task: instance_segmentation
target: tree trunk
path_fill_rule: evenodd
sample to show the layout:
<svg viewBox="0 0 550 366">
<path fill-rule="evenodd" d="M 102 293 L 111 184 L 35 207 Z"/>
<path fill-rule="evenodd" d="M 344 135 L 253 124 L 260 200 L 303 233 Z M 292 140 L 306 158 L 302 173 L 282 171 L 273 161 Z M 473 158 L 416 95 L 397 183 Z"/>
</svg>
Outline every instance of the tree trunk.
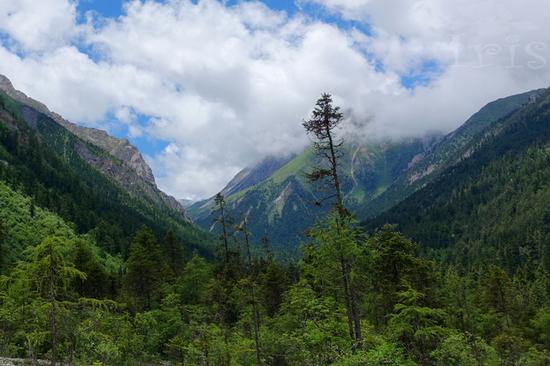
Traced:
<svg viewBox="0 0 550 366">
<path fill-rule="evenodd" d="M 350 293 L 352 313 L 353 321 L 355 329 L 355 338 L 357 346 L 360 347 L 362 346 L 363 340 L 361 328 L 361 316 L 359 307 L 357 303 L 357 297 L 355 288 L 354 288 L 353 283 L 350 287 Z"/>
<path fill-rule="evenodd" d="M 29 353 L 29 357 L 31 361 L 31 365 L 34 366 L 38 365 L 37 364 L 36 356 L 34 350 L 33 346 L 31 341 L 27 338 L 27 342 Z"/>
<path fill-rule="evenodd" d="M 346 300 L 346 304 L 348 319 L 348 325 L 352 339 L 356 339 L 355 340 L 359 346 L 362 342 L 361 322 L 359 309 L 357 303 L 357 298 L 355 290 L 351 283 L 351 274 L 352 270 L 351 265 L 344 257 L 344 253 L 341 253 L 341 264 L 342 270 L 344 291 Z M 336 204 L 339 217 L 337 224 L 339 229 L 342 224 L 342 222 L 347 214 L 343 201 L 338 173 L 337 157 L 331 132 L 327 126 L 326 132 L 329 142 L 331 158 L 331 170 L 333 178 L 334 186 L 336 193 L 337 204 Z"/>
<path fill-rule="evenodd" d="M 349 334 L 351 339 L 355 339 L 354 323 L 353 322 L 352 306 L 350 296 L 350 292 L 348 276 L 346 272 L 346 267 L 344 259 L 342 255 L 340 259 L 341 265 L 342 277 L 344 293 L 345 304 L 348 321 Z"/>
<path fill-rule="evenodd" d="M 228 238 L 226 226 L 225 212 L 223 203 L 220 203 L 220 207 L 221 221 L 222 227 L 225 256 L 225 263 L 227 264 L 229 261 L 229 251 Z"/>
<path fill-rule="evenodd" d="M 344 207 L 343 200 L 341 190 L 340 182 L 337 169 L 338 167 L 337 162 L 337 158 L 336 154 L 333 140 L 331 132 L 327 126 L 326 132 L 329 142 L 331 158 L 330 161 L 331 165 L 331 169 L 333 181 L 335 188 L 337 204 L 337 208 L 339 215 L 343 218 L 347 212 Z"/>
</svg>

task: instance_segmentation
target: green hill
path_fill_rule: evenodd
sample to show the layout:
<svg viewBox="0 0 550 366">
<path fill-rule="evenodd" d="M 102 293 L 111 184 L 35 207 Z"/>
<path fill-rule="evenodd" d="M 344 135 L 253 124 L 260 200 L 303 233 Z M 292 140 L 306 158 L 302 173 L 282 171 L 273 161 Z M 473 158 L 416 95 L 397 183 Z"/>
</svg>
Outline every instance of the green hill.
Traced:
<svg viewBox="0 0 550 366">
<path fill-rule="evenodd" d="M 472 142 L 481 139 L 488 133 L 487 129 L 495 123 L 521 108 L 546 91 L 543 90 L 535 90 L 529 92 L 502 98 L 488 104 L 473 115 L 459 128 L 447 135 L 436 144 L 431 147 L 427 153 L 412 164 L 385 192 L 375 199 L 366 203 L 359 213 L 359 217 L 373 217 L 397 204 L 420 188 L 437 178 L 444 170 L 457 163 L 472 153 Z"/>
</svg>

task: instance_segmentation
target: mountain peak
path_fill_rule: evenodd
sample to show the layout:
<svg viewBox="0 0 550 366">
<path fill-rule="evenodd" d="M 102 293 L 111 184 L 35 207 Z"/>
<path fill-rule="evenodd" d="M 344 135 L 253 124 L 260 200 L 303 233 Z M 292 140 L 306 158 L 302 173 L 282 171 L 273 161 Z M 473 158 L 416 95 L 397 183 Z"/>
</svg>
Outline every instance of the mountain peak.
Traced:
<svg viewBox="0 0 550 366">
<path fill-rule="evenodd" d="M 15 88 L 9 78 L 4 75 L 0 74 L 0 90 L 19 102 L 37 110 L 53 119 L 56 122 L 83 140 L 101 148 L 120 160 L 133 170 L 140 177 L 152 184 L 155 184 L 154 176 L 152 171 L 137 148 L 132 145 L 126 138 L 120 139 L 111 136 L 105 131 L 93 128 L 79 126 L 65 119 L 60 115 L 52 111 L 44 104 L 29 97 L 24 93 Z"/>
</svg>

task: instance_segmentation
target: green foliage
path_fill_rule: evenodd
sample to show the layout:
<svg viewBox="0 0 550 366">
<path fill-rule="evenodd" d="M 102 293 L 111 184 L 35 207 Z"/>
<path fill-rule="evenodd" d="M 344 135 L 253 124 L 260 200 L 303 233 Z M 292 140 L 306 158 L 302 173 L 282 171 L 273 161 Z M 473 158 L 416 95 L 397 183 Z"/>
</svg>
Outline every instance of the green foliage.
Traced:
<svg viewBox="0 0 550 366">
<path fill-rule="evenodd" d="M 355 354 L 345 357 L 334 364 L 336 366 L 377 366 L 381 365 L 388 366 L 416 366 L 416 362 L 409 360 L 405 355 L 405 351 L 393 343 L 387 342 L 383 342 L 367 351 L 358 352 Z"/>
<path fill-rule="evenodd" d="M 126 264 L 126 274 L 124 280 L 126 289 L 135 301 L 136 308 L 141 311 L 148 310 L 159 305 L 163 292 L 164 279 L 168 277 L 169 273 L 169 268 L 164 260 L 166 260 L 160 248 L 152 231 L 145 227 L 137 232 L 132 243 L 130 250 L 130 255 Z"/>
<path fill-rule="evenodd" d="M 34 359 L 36 350 L 48 341 L 51 349 L 51 358 L 56 362 L 58 349 L 66 345 L 72 346 L 70 334 L 74 324 L 70 308 L 76 305 L 70 285 L 74 278 L 85 279 L 85 273 L 78 271 L 66 258 L 65 254 L 72 242 L 60 237 L 51 236 L 44 239 L 39 245 L 26 249 L 26 260 L 19 262 L 13 273 L 13 283 L 8 286 L 7 293 L 7 307 L 11 313 L 12 320 L 20 321 L 27 318 L 28 322 L 23 333 L 16 331 L 15 335 L 21 336 L 26 344 L 29 353 Z"/>
<path fill-rule="evenodd" d="M 448 332 L 444 327 L 445 312 L 441 309 L 432 308 L 425 305 L 425 295 L 410 287 L 405 290 L 398 293 L 398 302 L 394 307 L 394 313 L 390 315 L 389 328 L 391 335 L 420 363 L 425 365 L 430 363 L 430 354 L 438 345 L 441 340 Z"/>
<path fill-rule="evenodd" d="M 205 304 L 207 300 L 208 292 L 211 280 L 213 275 L 211 265 L 206 262 L 203 258 L 195 254 L 185 265 L 182 275 L 179 279 L 176 286 L 178 293 L 185 304 L 195 305 L 200 304 Z"/>
<path fill-rule="evenodd" d="M 86 274 L 86 278 L 76 278 L 73 285 L 78 294 L 82 297 L 102 299 L 114 295 L 113 282 L 115 281 L 114 277 L 107 269 L 100 259 L 97 248 L 93 244 L 86 240 L 82 239 L 76 239 L 71 252 L 71 260 L 77 270 Z"/>
<path fill-rule="evenodd" d="M 499 365 L 499 360 L 496 351 L 481 339 L 468 334 L 455 333 L 450 335 L 442 341 L 438 348 L 430 354 L 435 366 L 475 366 L 479 365 L 490 366 L 495 366 Z"/>
<path fill-rule="evenodd" d="M 184 253 L 182 244 L 178 240 L 175 234 L 172 230 L 169 230 L 165 236 L 162 242 L 162 246 L 164 250 L 166 262 L 175 276 L 180 275 L 183 269 L 184 263 Z"/>
<path fill-rule="evenodd" d="M 347 328 L 344 308 L 331 298 L 320 296 L 303 280 L 290 288 L 285 297 L 285 301 L 282 306 L 281 312 L 273 326 L 274 334 L 266 337 L 265 345 L 267 354 L 278 355 L 283 354 L 288 363 L 292 365 L 308 365 L 329 364 L 335 361 L 345 352 L 351 349 L 352 345 Z"/>
<path fill-rule="evenodd" d="M 431 285 L 434 281 L 433 276 L 434 263 L 417 257 L 418 249 L 417 245 L 397 232 L 391 226 L 386 225 L 373 236 L 367 243 L 368 253 L 369 280 L 371 284 L 368 303 L 372 321 L 377 325 L 384 324 L 389 313 L 391 313 L 398 301 L 399 293 L 404 286 L 412 286 L 428 293 Z"/>
<path fill-rule="evenodd" d="M 538 340 L 546 347 L 550 347 L 550 307 L 546 307 L 540 309 L 532 320 L 531 324 L 535 331 L 538 336 Z"/>
<path fill-rule="evenodd" d="M 369 227 L 373 229 L 387 222 L 397 224 L 400 231 L 418 241 L 427 255 L 457 266 L 467 268 L 490 264 L 495 264 L 510 272 L 514 272 L 524 266 L 535 268 L 541 264 L 548 271 L 547 243 L 550 239 L 549 213 L 550 187 L 547 183 L 550 179 L 550 134 L 549 104 L 538 103 L 529 105 L 495 124 L 487 133 L 471 143 L 469 158 L 460 160 L 457 164 L 449 168 L 436 180 L 378 218 L 369 222 Z"/>
</svg>

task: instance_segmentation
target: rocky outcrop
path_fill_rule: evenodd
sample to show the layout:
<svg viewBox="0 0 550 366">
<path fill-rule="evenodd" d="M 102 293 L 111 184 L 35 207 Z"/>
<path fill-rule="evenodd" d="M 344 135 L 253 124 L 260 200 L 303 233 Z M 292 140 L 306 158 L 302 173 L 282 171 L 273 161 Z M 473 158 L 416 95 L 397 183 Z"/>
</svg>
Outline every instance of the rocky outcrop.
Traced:
<svg viewBox="0 0 550 366">
<path fill-rule="evenodd" d="M 75 144 L 75 150 L 81 158 L 108 177 L 118 183 L 129 193 L 144 198 L 153 203 L 164 206 L 182 215 L 187 221 L 191 221 L 184 208 L 177 200 L 158 189 L 151 169 L 145 161 L 138 149 L 131 145 L 127 139 L 120 139 L 112 137 L 104 131 L 92 128 L 81 127 L 65 119 L 58 114 L 49 110 L 45 105 L 27 96 L 23 93 L 15 89 L 9 79 L 0 74 L 0 90 L 25 106 L 21 110 L 22 116 L 26 123 L 32 128 L 36 129 L 38 118 L 42 113 L 69 131 L 81 140 Z"/>
<path fill-rule="evenodd" d="M 118 139 L 108 135 L 105 131 L 92 128 L 81 127 L 65 120 L 61 119 L 63 126 L 82 139 L 95 145 L 110 153 L 110 154 L 119 159 L 132 169 L 139 177 L 152 184 L 156 183 L 151 169 L 142 156 L 138 149 L 133 146 L 127 139 Z"/>
<path fill-rule="evenodd" d="M 83 143 L 77 143 L 75 148 L 78 155 L 95 168 L 110 178 L 116 181 L 121 185 L 130 193 L 147 199 L 155 203 L 164 205 L 184 216 L 187 221 L 191 221 L 187 214 L 185 209 L 174 197 L 170 196 L 159 190 L 155 184 L 136 175 L 135 171 L 126 165 L 117 160 L 111 159 L 106 159 L 100 155 L 91 150 L 87 144 Z"/>
<path fill-rule="evenodd" d="M 138 176 L 151 183 L 155 183 L 153 174 L 151 169 L 145 161 L 139 151 L 126 139 L 118 139 L 109 135 L 104 131 L 93 128 L 79 126 L 65 119 L 57 113 L 50 111 L 46 105 L 31 98 L 22 92 L 14 88 L 10 80 L 5 76 L 0 74 L 0 89 L 14 99 L 48 116 L 71 132 L 85 141 L 99 147 L 120 160 L 133 169 Z"/>
</svg>

